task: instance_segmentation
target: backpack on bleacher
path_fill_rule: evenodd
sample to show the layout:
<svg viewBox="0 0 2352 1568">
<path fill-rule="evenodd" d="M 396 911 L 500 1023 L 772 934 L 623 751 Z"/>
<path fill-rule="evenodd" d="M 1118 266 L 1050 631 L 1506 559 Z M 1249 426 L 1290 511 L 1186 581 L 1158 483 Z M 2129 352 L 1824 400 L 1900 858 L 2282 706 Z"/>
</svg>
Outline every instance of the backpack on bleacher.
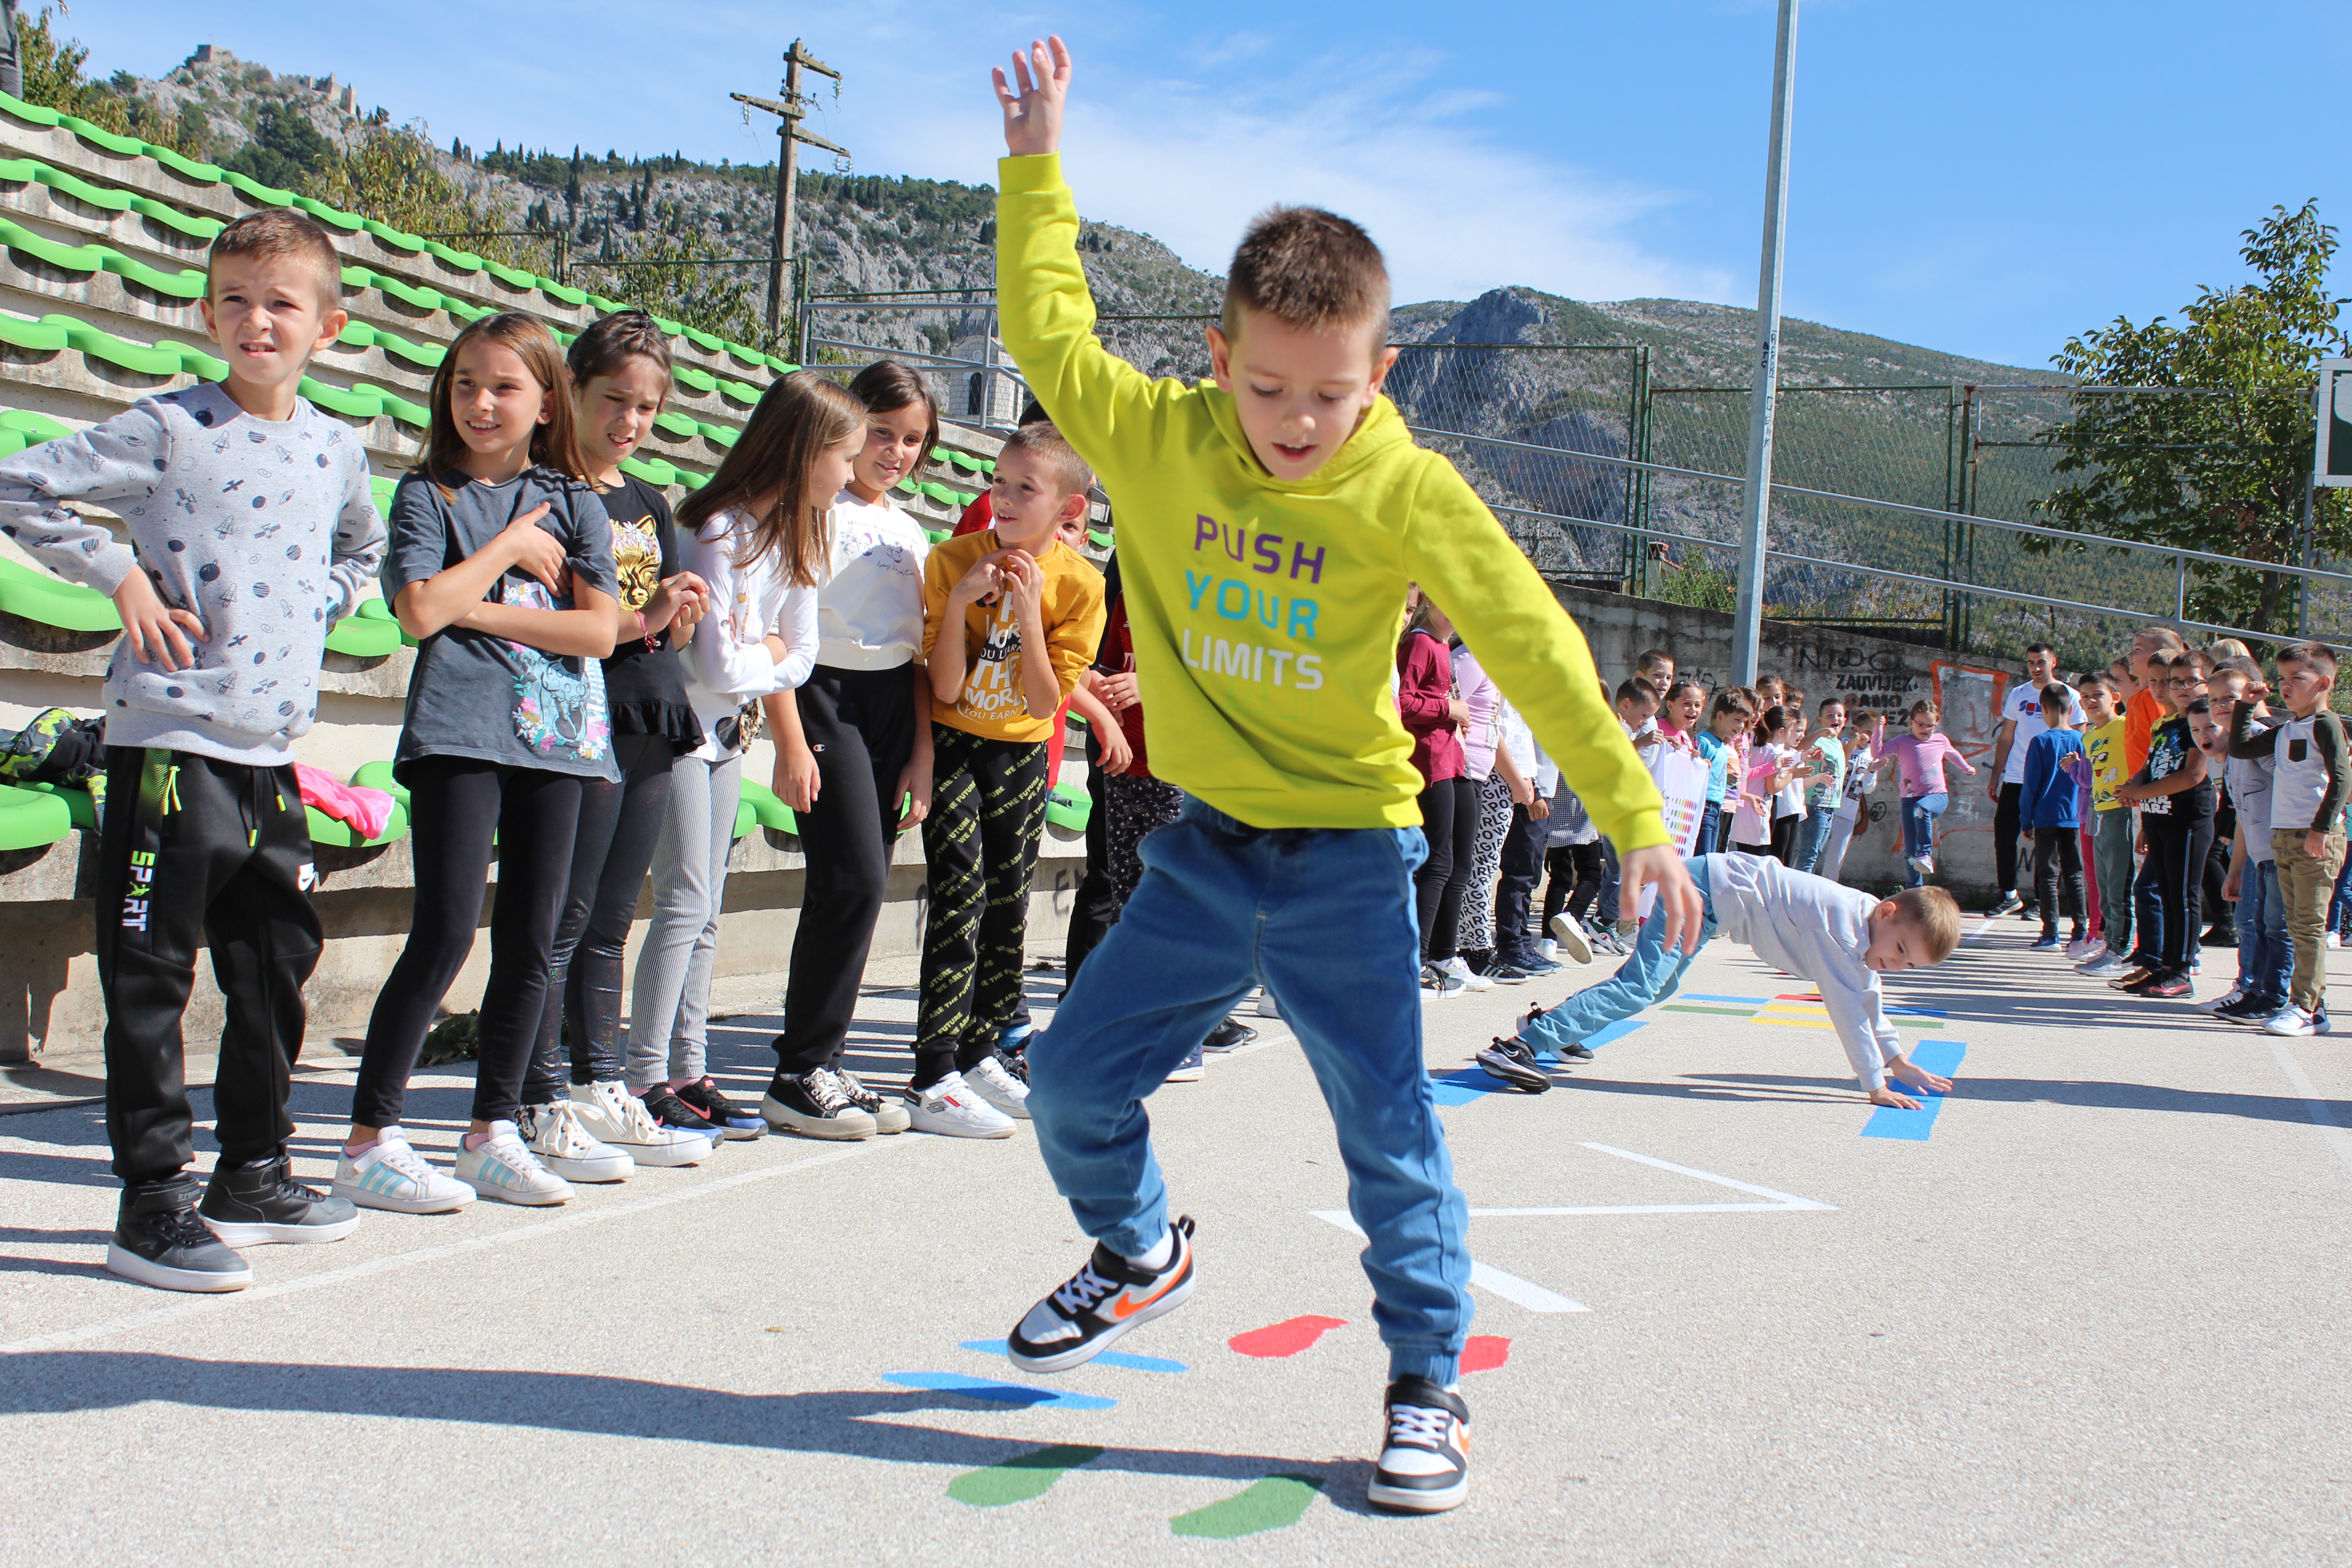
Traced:
<svg viewBox="0 0 2352 1568">
<path fill-rule="evenodd" d="M 106 779 L 104 719 L 80 719 L 62 707 L 45 710 L 19 731 L 0 731 L 0 778 L 11 784 L 44 784 L 87 789 L 102 814 Z"/>
</svg>

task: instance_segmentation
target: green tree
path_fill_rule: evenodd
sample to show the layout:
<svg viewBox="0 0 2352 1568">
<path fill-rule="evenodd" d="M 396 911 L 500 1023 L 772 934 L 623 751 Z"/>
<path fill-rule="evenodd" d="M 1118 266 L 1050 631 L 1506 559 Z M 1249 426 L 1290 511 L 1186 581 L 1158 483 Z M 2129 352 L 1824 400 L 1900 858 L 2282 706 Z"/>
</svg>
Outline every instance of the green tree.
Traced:
<svg viewBox="0 0 2352 1568">
<path fill-rule="evenodd" d="M 340 156 L 335 147 L 299 109 L 282 105 L 268 105 L 259 110 L 255 135 L 226 162 L 225 167 L 246 174 L 263 184 L 284 189 L 300 189 L 306 181 L 331 166 Z"/>
<path fill-rule="evenodd" d="M 2072 339 L 2052 363 L 2090 386 L 2130 389 L 2075 396 L 2071 417 L 2036 437 L 2058 452 L 2052 471 L 2074 480 L 2036 504 L 2036 510 L 2071 530 L 2265 562 L 2300 564 L 2314 458 L 2315 363 L 2348 350 L 2339 314 L 2346 300 L 2328 294 L 2327 271 L 2339 242 L 2312 200 L 2292 213 L 2282 205 L 2243 236 L 2242 253 L 2255 279 L 2225 289 L 2202 288 L 2177 327 L 2160 316 L 2140 326 L 2125 318 Z M 2294 633 L 2299 581 L 2284 572 L 2212 569 L 2192 574 L 2187 610 L 2195 619 L 2266 633 Z M 2311 524 L 2315 549 L 2331 554 L 2352 551 L 2352 493 L 2321 490 Z M 2034 552 L 2088 549 L 2058 541 L 2028 539 Z"/>
<path fill-rule="evenodd" d="M 44 6 L 29 22 L 19 18 L 18 35 L 25 101 L 72 114 L 117 133 L 128 133 L 130 118 L 123 100 L 100 84 L 88 80 L 82 72 L 90 50 L 77 38 L 59 39 L 52 24 L 53 15 L 64 15 L 64 6 Z"/>
<path fill-rule="evenodd" d="M 674 237 L 661 236 L 649 244 L 632 245 L 625 259 L 660 265 L 602 268 L 594 261 L 574 260 L 575 268 L 592 275 L 584 280 L 590 287 L 667 319 L 738 342 L 758 345 L 764 336 L 764 268 L 750 277 L 734 275 L 738 270 L 685 265 L 682 260 L 699 252 Z M 607 260 L 624 258 L 607 233 Z"/>
<path fill-rule="evenodd" d="M 415 234 L 472 234 L 515 227 L 507 211 L 485 209 L 439 171 L 435 148 L 412 128 L 384 124 L 371 127 L 358 145 L 302 179 L 303 192 L 331 206 Z M 455 240 L 457 247 L 509 266 L 548 271 L 552 247 L 505 237 Z"/>
</svg>

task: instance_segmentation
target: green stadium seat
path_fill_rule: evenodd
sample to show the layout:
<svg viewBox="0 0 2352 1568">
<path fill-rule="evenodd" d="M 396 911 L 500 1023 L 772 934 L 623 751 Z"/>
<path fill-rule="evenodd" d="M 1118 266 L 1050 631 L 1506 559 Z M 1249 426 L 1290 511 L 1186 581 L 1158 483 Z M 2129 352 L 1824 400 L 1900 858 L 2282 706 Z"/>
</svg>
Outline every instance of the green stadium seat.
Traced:
<svg viewBox="0 0 2352 1568">
<path fill-rule="evenodd" d="M 381 658 L 395 652 L 403 646 L 403 635 L 396 622 L 363 616 L 355 612 L 340 619 L 328 631 L 324 644 L 329 650 L 355 658 Z"/>
<path fill-rule="evenodd" d="M 1045 815 L 1048 822 L 1071 833 L 1084 833 L 1091 814 L 1091 798 L 1085 791 L 1057 784 L 1049 794 Z"/>
<path fill-rule="evenodd" d="M 305 805 L 310 839 L 315 844 L 356 847 L 387 845 L 406 837 L 409 827 L 407 805 L 404 799 L 396 795 L 383 834 L 373 839 L 362 837 L 356 827 L 330 816 L 314 806 Z"/>
<path fill-rule="evenodd" d="M 27 782 L 16 784 L 13 787 L 51 796 L 66 805 L 72 828 L 98 832 L 101 826 L 99 805 L 85 785 Z"/>
<path fill-rule="evenodd" d="M 81 632 L 121 632 L 121 622 L 110 597 L 89 588 L 63 581 L 19 562 L 0 557 L 0 610 L 59 629 Z"/>
<path fill-rule="evenodd" d="M 740 784 L 740 800 L 751 806 L 760 826 L 789 834 L 797 833 L 796 818 L 791 809 L 766 785 L 746 779 Z"/>
<path fill-rule="evenodd" d="M 730 839 L 740 839 L 750 835 L 757 825 L 756 812 L 749 799 L 740 799 L 739 805 Z"/>
<path fill-rule="evenodd" d="M 391 795 L 404 812 L 411 805 L 410 792 L 394 778 L 393 763 L 387 760 L 379 760 L 363 764 L 352 773 L 349 781 L 353 785 L 379 790 Z"/>
<path fill-rule="evenodd" d="M 75 433 L 72 429 L 47 416 L 30 411 L 0 411 L 0 428 L 21 432 L 27 437 L 27 445 L 62 438 Z"/>
<path fill-rule="evenodd" d="M 12 786 L 0 786 L 0 849 L 20 849 L 44 847 L 60 841 L 74 830 L 69 804 L 56 795 Z"/>
</svg>

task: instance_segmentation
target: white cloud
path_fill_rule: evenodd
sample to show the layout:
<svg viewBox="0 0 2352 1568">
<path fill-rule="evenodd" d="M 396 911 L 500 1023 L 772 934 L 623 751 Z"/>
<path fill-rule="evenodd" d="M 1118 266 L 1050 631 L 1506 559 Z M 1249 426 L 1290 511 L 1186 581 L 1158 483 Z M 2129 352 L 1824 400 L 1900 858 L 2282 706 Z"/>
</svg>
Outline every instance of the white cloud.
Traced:
<svg viewBox="0 0 2352 1568">
<path fill-rule="evenodd" d="M 1399 301 L 1471 298 L 1493 287 L 1517 283 L 1586 300 L 1658 295 L 1725 300 L 1734 298 L 1733 279 L 1718 269 L 1687 266 L 1647 251 L 1631 232 L 1641 218 L 1676 199 L 1669 193 L 1597 176 L 1496 139 L 1467 121 L 1494 97 L 1440 79 L 1442 62 L 1427 56 L 1322 59 L 1285 75 L 1236 84 L 1228 74 L 1213 90 L 1196 79 L 1083 68 L 1075 82 L 1065 162 L 1085 214 L 1152 234 L 1193 265 L 1220 273 L 1248 218 L 1276 202 L 1323 205 L 1363 223 L 1387 252 Z M 956 168 L 968 180 L 992 177 L 973 162 L 974 146 L 998 147 L 996 117 L 984 101 L 974 109 L 893 122 L 891 161 L 904 167 Z"/>
</svg>

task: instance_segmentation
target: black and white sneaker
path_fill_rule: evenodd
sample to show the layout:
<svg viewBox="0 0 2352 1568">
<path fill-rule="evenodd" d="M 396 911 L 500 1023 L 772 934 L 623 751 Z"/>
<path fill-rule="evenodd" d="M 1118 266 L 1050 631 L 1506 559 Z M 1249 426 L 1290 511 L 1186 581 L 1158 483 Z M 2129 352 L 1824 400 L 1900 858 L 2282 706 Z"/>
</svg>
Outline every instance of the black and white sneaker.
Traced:
<svg viewBox="0 0 2352 1568">
<path fill-rule="evenodd" d="M 714 1125 L 721 1139 L 744 1142 L 761 1137 L 765 1128 L 761 1116 L 731 1102 L 708 1075 L 676 1090 L 679 1099 Z"/>
<path fill-rule="evenodd" d="M 1476 1062 L 1485 1072 L 1516 1089 L 1538 1095 L 1552 1086 L 1550 1078 L 1543 1070 L 1530 1047 L 1520 1039 L 1496 1037 L 1490 1047 L 1476 1053 Z"/>
<path fill-rule="evenodd" d="M 208 1228 L 197 1212 L 201 1188 L 194 1177 L 182 1173 L 163 1180 L 125 1188 L 105 1267 L 112 1273 L 154 1288 L 192 1292 L 224 1292 L 247 1288 L 252 1281 L 251 1270 L 243 1258 Z"/>
<path fill-rule="evenodd" d="M 293 1181 L 290 1158 L 281 1151 L 273 1160 L 242 1168 L 217 1167 L 198 1207 L 199 1217 L 223 1243 L 235 1247 L 269 1243 L 316 1244 L 338 1241 L 350 1236 L 361 1222 L 358 1207 L 349 1200 L 322 1194 Z"/>
<path fill-rule="evenodd" d="M 1034 1373 L 1058 1373 L 1084 1363 L 1128 1331 L 1173 1310 L 1188 1299 L 1193 1285 L 1192 1221 L 1188 1215 L 1172 1221 L 1168 1233 L 1173 1243 L 1168 1263 L 1157 1271 L 1139 1267 L 1097 1242 L 1089 1261 L 1071 1279 L 1032 1308 L 1008 1339 L 1008 1358 L 1016 1368 Z"/>
<path fill-rule="evenodd" d="M 895 1096 L 886 1098 L 868 1088 L 850 1070 L 837 1065 L 825 1070 L 841 1088 L 856 1108 L 875 1119 L 878 1133 L 892 1134 L 907 1131 L 910 1125 L 910 1114 L 904 1100 Z"/>
<path fill-rule="evenodd" d="M 761 1104 L 761 1115 L 777 1132 L 789 1131 L 817 1139 L 835 1141 L 860 1141 L 875 1135 L 878 1129 L 875 1117 L 858 1107 L 832 1072 L 821 1068 L 804 1075 L 782 1072 L 775 1073 Z"/>
<path fill-rule="evenodd" d="M 1203 1050 L 1209 1052 L 1228 1052 L 1256 1038 L 1257 1030 L 1229 1016 L 1219 1023 L 1203 1042 Z"/>
<path fill-rule="evenodd" d="M 1456 1508 L 1467 1498 L 1467 1407 L 1459 1394 L 1423 1377 L 1408 1375 L 1391 1384 L 1384 1399 L 1385 1433 L 1382 1451 L 1366 1496 L 1374 1506 L 1412 1512 L 1438 1512 Z"/>
</svg>

